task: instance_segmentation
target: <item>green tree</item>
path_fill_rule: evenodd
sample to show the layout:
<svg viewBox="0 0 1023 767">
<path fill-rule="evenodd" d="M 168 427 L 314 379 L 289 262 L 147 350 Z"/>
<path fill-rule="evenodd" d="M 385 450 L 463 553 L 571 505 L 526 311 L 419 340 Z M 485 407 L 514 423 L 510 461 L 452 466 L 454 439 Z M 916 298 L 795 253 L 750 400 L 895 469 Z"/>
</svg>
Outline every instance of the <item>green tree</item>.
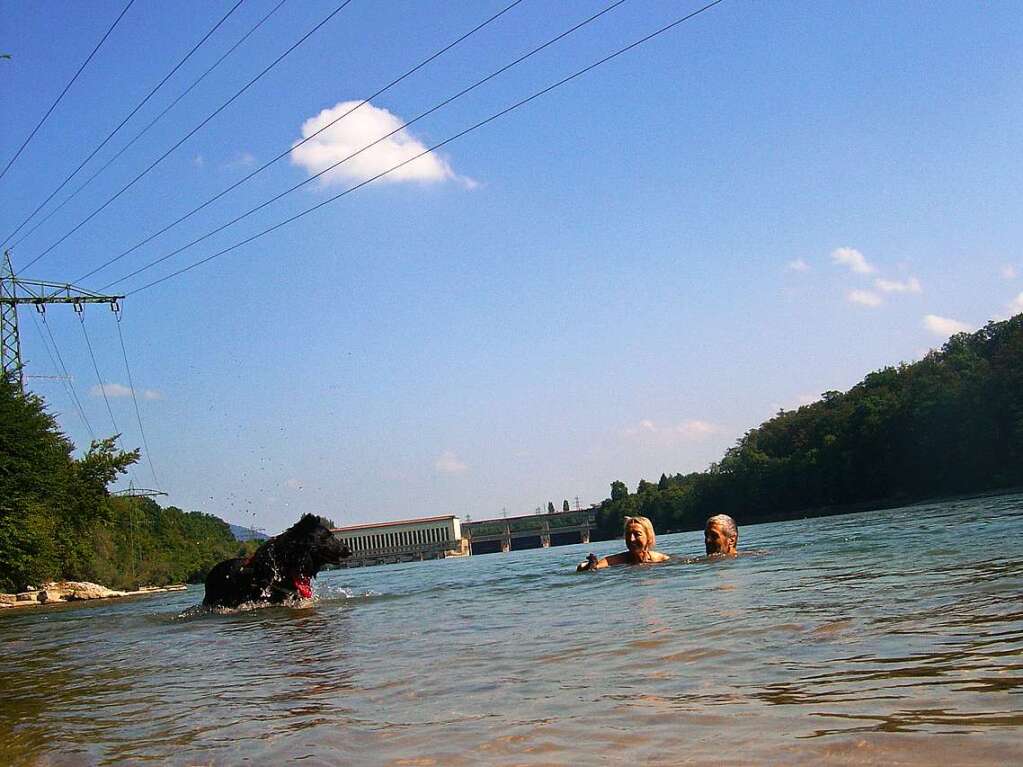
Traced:
<svg viewBox="0 0 1023 767">
<path fill-rule="evenodd" d="M 74 460 L 72 443 L 60 431 L 55 420 L 46 410 L 44 400 L 32 393 L 23 394 L 11 377 L 0 377 L 0 589 L 13 590 L 48 579 L 85 577 L 90 571 L 93 559 L 88 537 L 93 526 L 109 518 L 107 485 L 138 458 L 138 453 L 118 451 L 112 438 L 94 442 L 84 457 Z"/>
<path fill-rule="evenodd" d="M 611 501 L 618 501 L 628 496 L 628 489 L 624 482 L 623 482 L 617 480 L 611 483 Z"/>
<path fill-rule="evenodd" d="M 826 391 L 819 401 L 777 415 L 748 432 L 704 473 L 662 475 L 656 486 L 642 479 L 632 497 L 620 480 L 612 484 L 611 495 L 596 511 L 597 536 L 619 537 L 622 516 L 639 513 L 650 517 L 659 531 L 699 529 L 710 514 L 729 513 L 741 524 L 825 513 L 856 503 L 857 508 L 951 494 L 1007 488 L 1023 484 L 1023 314 L 1001 322 L 991 322 L 976 333 L 954 335 L 942 348 L 917 362 L 874 371 L 846 392 Z"/>
<path fill-rule="evenodd" d="M 137 451 L 119 451 L 114 437 L 93 442 L 84 456 L 75 460 L 71 442 L 63 435 L 39 396 L 23 393 L 8 377 L 0 380 L 0 590 L 11 591 L 57 579 L 93 580 L 117 588 L 130 588 L 142 583 L 161 585 L 172 582 L 201 581 L 215 562 L 254 550 L 258 542 L 239 544 L 226 523 L 212 515 L 161 507 L 149 498 L 110 497 L 106 487 L 140 457 Z"/>
</svg>

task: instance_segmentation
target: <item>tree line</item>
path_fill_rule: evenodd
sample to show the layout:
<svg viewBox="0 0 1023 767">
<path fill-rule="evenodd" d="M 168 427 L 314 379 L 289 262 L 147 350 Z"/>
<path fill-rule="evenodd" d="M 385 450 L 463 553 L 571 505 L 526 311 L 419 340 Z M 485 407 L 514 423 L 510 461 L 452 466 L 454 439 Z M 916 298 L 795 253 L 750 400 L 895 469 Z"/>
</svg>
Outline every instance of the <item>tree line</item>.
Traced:
<svg viewBox="0 0 1023 767">
<path fill-rule="evenodd" d="M 705 472 L 662 474 L 657 483 L 641 480 L 632 494 L 621 480 L 611 484 L 611 497 L 601 503 L 595 517 L 600 538 L 620 537 L 625 515 L 649 516 L 658 531 L 672 532 L 701 529 L 707 517 L 721 512 L 731 515 L 740 525 L 939 497 L 1023 486 L 1023 313 L 1005 321 L 989 323 L 975 334 L 959 333 L 918 362 L 873 371 L 847 392 L 827 391 L 815 403 L 780 413 L 747 433 Z"/>
<path fill-rule="evenodd" d="M 119 451 L 114 437 L 95 441 L 81 458 L 74 458 L 74 445 L 62 432 L 40 396 L 23 392 L 10 377 L 0 377 L 0 591 L 15 591 L 51 580 L 87 580 L 122 589 L 184 581 L 201 582 L 209 568 L 222 559 L 238 555 L 256 546 L 237 542 L 226 523 L 213 515 L 160 506 L 150 498 L 111 497 L 107 487 L 140 457 L 138 451 Z"/>
<path fill-rule="evenodd" d="M 970 334 L 959 334 L 918 362 L 872 372 L 847 392 L 828 391 L 815 403 L 780 413 L 747 433 L 705 472 L 662 474 L 657 483 L 641 479 L 634 493 L 621 481 L 611 483 L 611 496 L 597 507 L 595 537 L 618 538 L 625 515 L 647 515 L 661 533 L 699 529 L 710 515 L 723 512 L 746 524 L 1023 485 L 1023 313 Z M 215 562 L 253 550 L 258 542 L 238 543 L 224 521 L 209 514 L 161 506 L 151 499 L 112 497 L 106 488 L 140 458 L 138 452 L 118 450 L 114 437 L 95 441 L 80 459 L 39 396 L 23 392 L 10 378 L 0 376 L 0 591 L 12 591 L 53 579 L 92 580 L 118 588 L 183 581 L 200 582 Z"/>
</svg>

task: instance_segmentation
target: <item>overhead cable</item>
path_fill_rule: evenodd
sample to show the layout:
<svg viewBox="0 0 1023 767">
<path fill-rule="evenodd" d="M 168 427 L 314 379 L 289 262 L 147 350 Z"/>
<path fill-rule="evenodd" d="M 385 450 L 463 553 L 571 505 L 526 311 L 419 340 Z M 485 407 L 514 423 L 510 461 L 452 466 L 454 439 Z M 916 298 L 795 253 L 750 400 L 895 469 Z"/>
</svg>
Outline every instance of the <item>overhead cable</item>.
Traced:
<svg viewBox="0 0 1023 767">
<path fill-rule="evenodd" d="M 245 0 L 238 0 L 235 4 L 192 48 L 164 77 L 121 121 L 88 155 L 13 232 L 6 237 L 0 245 L 4 244 L 12 238 L 63 188 L 114 136 L 149 100 L 224 22 Z"/>
<path fill-rule="evenodd" d="M 115 153 L 72 192 L 24 233 L 11 246 L 15 248 L 73 199 L 95 179 L 120 157 L 199 84 L 273 15 L 287 0 L 280 1 L 208 68 L 128 142 Z"/>
<path fill-rule="evenodd" d="M 182 138 L 99 207 L 23 267 L 23 269 L 29 268 L 63 242 L 123 194 L 193 135 L 246 91 L 337 14 L 353 1 L 345 0 L 342 3 L 279 56 L 225 102 L 205 118 Z"/>
<path fill-rule="evenodd" d="M 56 107 L 84 69 L 132 5 L 135 0 L 129 0 L 127 4 L 65 87 L 11 159 L 0 173 L 0 180 L 3 177 Z"/>
<path fill-rule="evenodd" d="M 268 228 L 211 255 L 129 292 L 128 296 L 137 294 L 198 267 L 287 225 L 383 177 L 490 123 L 631 50 L 657 37 L 723 2 L 724 0 L 713 1 L 686 15 L 623 47 L 595 62 L 517 102 L 411 157 L 355 185 Z"/>
<path fill-rule="evenodd" d="M 80 415 L 89 432 L 92 442 L 96 442 L 96 436 L 91 424 L 86 416 L 78 396 L 74 388 L 73 382 L 67 370 L 54 337 L 44 314 L 42 314 L 42 322 L 48 334 L 61 369 L 68 383 L 69 390 Z"/>
<path fill-rule="evenodd" d="M 222 225 L 216 228 L 115 281 L 109 285 L 120 283 L 190 248 L 299 189 L 417 122 L 435 112 L 529 58 L 561 40 L 623 4 L 627 0 L 616 0 L 613 3 L 491 73 L 449 97 L 347 156 Z M 104 267 L 99 267 L 76 281 L 81 282 Z"/>
<path fill-rule="evenodd" d="M 106 386 L 103 381 L 86 327 L 84 319 L 84 312 L 80 311 L 80 306 L 76 304 L 75 306 L 78 313 L 83 334 L 93 366 L 96 375 L 99 388 L 106 406 L 107 411 L 114 429 L 113 439 L 118 445 L 123 452 L 124 448 L 121 438 L 121 432 L 116 422 L 109 400 L 106 390 Z M 133 470 L 129 464 L 128 471 L 133 482 L 136 481 Z"/>
<path fill-rule="evenodd" d="M 123 309 L 116 312 L 116 322 L 118 334 L 131 394 L 137 419 L 139 430 L 152 476 L 157 489 L 162 491 L 155 469 L 152 459 L 152 453 L 148 445 L 143 426 L 135 389 L 124 342 L 121 324 Z"/>
<path fill-rule="evenodd" d="M 298 148 L 333 126 L 354 112 L 408 77 L 521 3 L 523 0 L 514 1 L 458 38 L 419 63 L 309 136 L 286 149 L 242 178 L 164 227 L 80 277 L 76 282 L 81 282 L 116 262 L 165 233 L 260 173 Z"/>
<path fill-rule="evenodd" d="M 103 398 L 116 435 L 120 436 L 120 431 L 117 425 L 116 420 L 113 414 L 106 391 L 106 387 L 103 382 L 85 324 L 84 319 L 84 312 L 80 312 L 80 307 L 76 305 L 83 334 L 97 379 L 98 385 Z"/>
<path fill-rule="evenodd" d="M 63 376 L 58 376 L 69 399 L 76 408 L 80 417 L 94 441 L 95 437 L 91 425 L 85 415 L 84 411 L 70 380 L 66 369 L 61 358 L 58 372 L 63 372 Z M 30 314 L 34 325 L 43 342 L 44 347 L 56 371 L 58 364 L 42 330 L 34 314 Z M 46 329 L 58 358 L 60 357 L 55 341 L 47 324 Z M 42 320 L 45 326 L 45 313 Z"/>
</svg>

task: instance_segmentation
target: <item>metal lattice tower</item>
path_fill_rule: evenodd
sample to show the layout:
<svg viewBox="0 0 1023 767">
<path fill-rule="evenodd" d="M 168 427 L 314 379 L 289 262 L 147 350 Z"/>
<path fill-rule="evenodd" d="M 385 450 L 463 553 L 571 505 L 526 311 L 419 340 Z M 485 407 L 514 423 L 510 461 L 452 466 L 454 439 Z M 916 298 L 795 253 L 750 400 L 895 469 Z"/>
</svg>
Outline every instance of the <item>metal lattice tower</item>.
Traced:
<svg viewBox="0 0 1023 767">
<path fill-rule="evenodd" d="M 19 304 L 33 304 L 41 314 L 48 304 L 72 304 L 76 312 L 81 312 L 83 303 L 107 303 L 117 310 L 117 304 L 124 296 L 100 295 L 66 283 L 57 283 L 23 279 L 16 276 L 11 263 L 9 251 L 5 251 L 0 276 L 0 360 L 3 374 L 12 376 L 24 392 L 23 362 L 21 357 L 17 310 Z"/>
<path fill-rule="evenodd" d="M 22 366 L 20 356 L 20 345 L 17 321 L 17 310 L 15 300 L 15 279 L 8 252 L 5 250 L 3 263 L 0 269 L 0 314 L 0 359 L 4 375 L 11 374 L 23 388 Z"/>
</svg>

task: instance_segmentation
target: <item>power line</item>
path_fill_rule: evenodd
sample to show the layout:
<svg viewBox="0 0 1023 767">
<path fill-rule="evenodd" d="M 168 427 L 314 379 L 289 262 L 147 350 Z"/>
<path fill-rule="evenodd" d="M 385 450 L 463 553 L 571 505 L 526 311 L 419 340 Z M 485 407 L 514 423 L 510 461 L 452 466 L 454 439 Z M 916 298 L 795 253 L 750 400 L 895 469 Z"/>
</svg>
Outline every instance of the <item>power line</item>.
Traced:
<svg viewBox="0 0 1023 767">
<path fill-rule="evenodd" d="M 116 435 L 120 435 L 120 430 L 118 427 L 110 405 L 105 386 L 102 379 L 84 321 L 84 314 L 79 310 L 79 318 L 83 334 L 96 375 L 98 384 L 114 429 Z"/>
<path fill-rule="evenodd" d="M 247 175 L 153 234 L 105 262 L 81 277 L 79 281 L 86 279 L 116 262 L 183 222 L 283 158 L 299 147 L 311 140 L 405 79 L 524 1 L 515 0 L 490 17 L 389 83 L 312 134 L 286 149 Z"/>
<path fill-rule="evenodd" d="M 64 391 L 72 405 L 76 407 L 79 415 L 91 435 L 92 431 L 91 426 L 85 416 L 81 405 L 76 396 L 68 378 L 66 370 L 64 370 L 64 375 L 57 376 L 61 381 Z M 44 348 L 50 360 L 54 370 L 59 373 L 58 364 L 47 340 L 34 315 L 31 315 L 34 327 L 42 340 Z M 63 368 L 62 361 L 60 367 Z"/>
<path fill-rule="evenodd" d="M 132 5 L 135 0 L 129 0 L 127 4 L 65 87 L 11 159 L 0 173 L 0 180 L 3 177 L 56 107 L 84 69 Z"/>
<path fill-rule="evenodd" d="M 686 15 L 625 46 L 589 65 L 494 114 L 382 172 L 377 174 L 266 229 L 218 252 L 127 293 L 126 295 L 134 295 L 191 270 L 268 234 L 301 218 L 415 161 L 519 108 L 660 35 L 712 8 L 725 0 L 715 0 Z"/>
<path fill-rule="evenodd" d="M 121 432 L 116 422 L 102 378 L 84 320 L 84 312 L 81 311 L 80 305 L 74 305 L 78 314 L 83 334 L 97 379 L 97 382 L 114 429 L 114 434 L 113 438 L 119 445 L 122 452 L 124 448 L 121 438 Z M 136 481 L 133 470 L 129 464 L 128 471 L 132 481 Z"/>
<path fill-rule="evenodd" d="M 13 237 L 98 153 L 114 136 L 149 100 L 226 20 L 245 0 L 237 0 L 234 6 L 217 22 L 167 74 L 121 121 L 92 151 L 14 231 L 6 237 L 0 245 L 5 244 Z"/>
<path fill-rule="evenodd" d="M 42 321 L 51 341 L 62 371 L 68 383 L 69 388 L 79 413 L 89 432 L 92 442 L 96 442 L 96 434 L 86 416 L 77 393 L 74 388 L 72 380 L 69 375 L 52 332 L 48 324 L 44 313 L 42 316 Z"/>
<path fill-rule="evenodd" d="M 517 58 L 397 127 L 391 131 L 320 171 L 222 225 L 193 240 L 119 279 L 106 286 L 117 284 L 132 277 L 205 240 L 311 182 L 442 108 L 573 33 L 623 4 L 627 0 L 617 0 L 609 5 Z M 100 270 L 101 266 L 78 280 L 80 281 Z M 298 143 L 289 152 L 298 147 Z"/>
<path fill-rule="evenodd" d="M 29 268 L 59 245 L 98 214 L 130 188 L 218 114 L 233 102 L 326 23 L 353 1 L 345 0 L 341 4 L 291 46 L 225 102 L 204 119 L 200 123 L 162 155 L 84 219 L 33 259 L 22 268 Z"/>
<path fill-rule="evenodd" d="M 38 221 L 13 244 L 12 249 L 16 247 L 59 211 L 120 157 L 186 96 L 195 88 L 229 56 L 269 19 L 287 0 L 280 1 L 222 55 L 214 64 L 207 69 L 127 143 L 122 147 L 60 203 Z"/>
<path fill-rule="evenodd" d="M 50 360 L 54 371 L 59 373 L 57 363 L 42 331 L 39 327 L 38 322 L 34 316 L 32 316 L 33 323 L 36 329 L 37 333 L 43 341 L 43 345 Z M 57 377 L 64 381 L 63 377 L 58 375 Z M 66 388 L 66 381 L 65 384 L 65 393 L 67 393 Z"/>
<path fill-rule="evenodd" d="M 123 356 L 130 389 L 141 437 L 146 453 L 147 460 L 157 489 L 162 490 L 160 483 L 158 479 L 152 459 L 152 454 L 149 448 L 143 427 L 141 416 L 131 372 L 121 329 L 123 309 L 116 312 L 116 322 L 119 340 Z"/>
</svg>

